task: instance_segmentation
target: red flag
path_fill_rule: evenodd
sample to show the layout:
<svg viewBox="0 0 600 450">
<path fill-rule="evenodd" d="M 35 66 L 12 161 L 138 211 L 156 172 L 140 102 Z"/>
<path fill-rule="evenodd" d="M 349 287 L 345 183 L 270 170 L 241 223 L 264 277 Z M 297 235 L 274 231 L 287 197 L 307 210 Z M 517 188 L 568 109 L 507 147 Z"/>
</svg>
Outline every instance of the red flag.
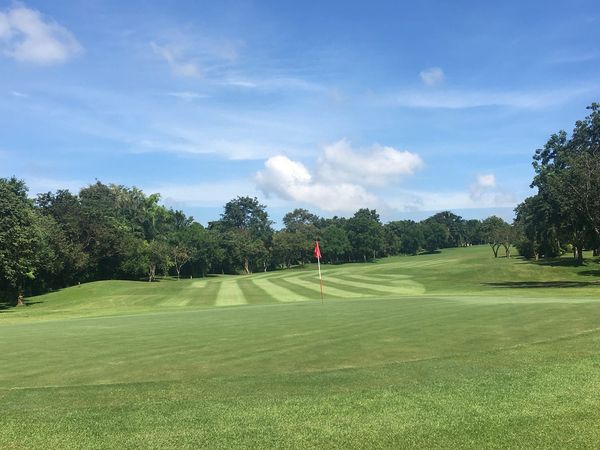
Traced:
<svg viewBox="0 0 600 450">
<path fill-rule="evenodd" d="M 314 257 L 318 259 L 319 261 L 321 258 L 321 254 L 319 246 L 319 242 L 317 240 L 316 243 L 314 251 Z"/>
</svg>

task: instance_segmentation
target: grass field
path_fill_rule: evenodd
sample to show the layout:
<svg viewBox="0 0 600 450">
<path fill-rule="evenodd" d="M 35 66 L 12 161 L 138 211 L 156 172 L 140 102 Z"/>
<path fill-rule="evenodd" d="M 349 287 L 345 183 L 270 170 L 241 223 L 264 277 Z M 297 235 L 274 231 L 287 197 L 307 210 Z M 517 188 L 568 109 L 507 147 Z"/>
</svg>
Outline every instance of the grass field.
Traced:
<svg viewBox="0 0 600 450">
<path fill-rule="evenodd" d="M 155 283 L 109 281 L 92 283 L 29 299 L 28 308 L 0 310 L 0 448 L 227 448 L 236 447 L 337 448 L 457 447 L 472 448 L 595 448 L 600 438 L 600 266 L 596 261 L 582 267 L 572 267 L 568 258 L 548 263 L 531 263 L 516 259 L 494 259 L 488 247 L 450 249 L 439 254 L 391 258 L 375 263 L 324 267 L 326 300 L 322 306 L 314 267 L 236 277 L 224 276 Z"/>
</svg>

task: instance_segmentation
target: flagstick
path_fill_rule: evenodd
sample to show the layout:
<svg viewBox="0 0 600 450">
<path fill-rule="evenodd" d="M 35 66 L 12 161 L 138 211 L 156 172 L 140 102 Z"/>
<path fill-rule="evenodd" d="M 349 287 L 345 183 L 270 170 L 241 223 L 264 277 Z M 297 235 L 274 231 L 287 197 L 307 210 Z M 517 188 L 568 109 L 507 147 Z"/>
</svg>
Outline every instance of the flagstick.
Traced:
<svg viewBox="0 0 600 450">
<path fill-rule="evenodd" d="M 321 271 L 320 264 L 320 258 L 317 258 L 318 262 L 318 268 L 320 283 L 320 290 L 322 303 L 322 305 L 324 301 L 323 298 L 323 284 Z"/>
</svg>

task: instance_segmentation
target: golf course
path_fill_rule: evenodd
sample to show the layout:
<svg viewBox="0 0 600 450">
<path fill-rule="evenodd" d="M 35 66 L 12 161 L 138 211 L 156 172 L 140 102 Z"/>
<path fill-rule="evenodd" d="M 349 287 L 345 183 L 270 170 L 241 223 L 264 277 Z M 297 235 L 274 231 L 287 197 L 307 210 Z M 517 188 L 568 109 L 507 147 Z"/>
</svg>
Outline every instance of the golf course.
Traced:
<svg viewBox="0 0 600 450">
<path fill-rule="evenodd" d="M 489 246 L 475 246 L 413 256 L 390 257 L 363 264 L 322 265 L 325 297 L 321 302 L 316 265 L 264 273 L 185 279 L 164 278 L 154 283 L 130 281 L 98 281 L 28 298 L 26 307 L 0 309 L 0 449 L 60 448 L 408 448 L 593 448 L 600 438 L 600 264 L 589 252 L 584 266 L 574 266 L 570 256 L 536 262 L 517 258 L 494 258 Z"/>
</svg>

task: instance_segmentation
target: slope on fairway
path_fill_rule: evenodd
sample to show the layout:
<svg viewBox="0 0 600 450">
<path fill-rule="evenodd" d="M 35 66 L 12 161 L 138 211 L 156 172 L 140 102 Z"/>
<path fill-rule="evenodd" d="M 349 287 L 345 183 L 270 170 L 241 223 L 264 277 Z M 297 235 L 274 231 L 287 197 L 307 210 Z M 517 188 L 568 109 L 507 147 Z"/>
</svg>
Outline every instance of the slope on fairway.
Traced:
<svg viewBox="0 0 600 450">
<path fill-rule="evenodd" d="M 353 299 L 389 298 L 422 295 L 451 296 L 486 296 L 491 300 L 510 301 L 515 298 L 522 302 L 529 298 L 569 297 L 573 300 L 596 298 L 600 281 L 600 271 L 597 263 L 577 268 L 570 266 L 570 257 L 549 263 L 532 263 L 519 259 L 493 258 L 488 246 L 468 248 L 449 249 L 437 254 L 386 258 L 377 263 L 362 264 L 324 265 L 323 272 L 326 300 L 331 301 Z M 26 318 L 43 320 L 72 317 L 144 313 L 161 311 L 247 305 L 276 304 L 304 301 L 318 301 L 320 297 L 316 267 L 309 265 L 304 268 L 240 276 L 212 276 L 202 279 L 163 280 L 158 283 L 123 281 L 104 281 L 91 283 L 28 299 L 30 304 L 29 308 L 0 310 L 0 321 L 7 323 L 15 320 L 19 322 Z"/>
<path fill-rule="evenodd" d="M 600 440 L 600 354 L 600 289 L 591 275 L 597 266 L 575 268 L 490 259 L 481 249 L 460 249 L 416 258 L 392 258 L 381 263 L 328 267 L 327 277 L 336 279 L 336 288 L 354 293 L 351 299 L 328 298 L 322 306 L 311 282 L 312 272 L 299 270 L 239 277 L 149 283 L 97 282 L 51 294 L 23 311 L 0 314 L 0 406 L 0 448 L 250 448 L 261 447 L 314 448 L 467 447 L 471 448 L 592 447 Z M 219 298 L 230 301 L 231 307 L 219 307 Z M 50 313 L 52 320 L 38 320 Z M 197 297 L 195 291 L 209 292 Z"/>
</svg>

